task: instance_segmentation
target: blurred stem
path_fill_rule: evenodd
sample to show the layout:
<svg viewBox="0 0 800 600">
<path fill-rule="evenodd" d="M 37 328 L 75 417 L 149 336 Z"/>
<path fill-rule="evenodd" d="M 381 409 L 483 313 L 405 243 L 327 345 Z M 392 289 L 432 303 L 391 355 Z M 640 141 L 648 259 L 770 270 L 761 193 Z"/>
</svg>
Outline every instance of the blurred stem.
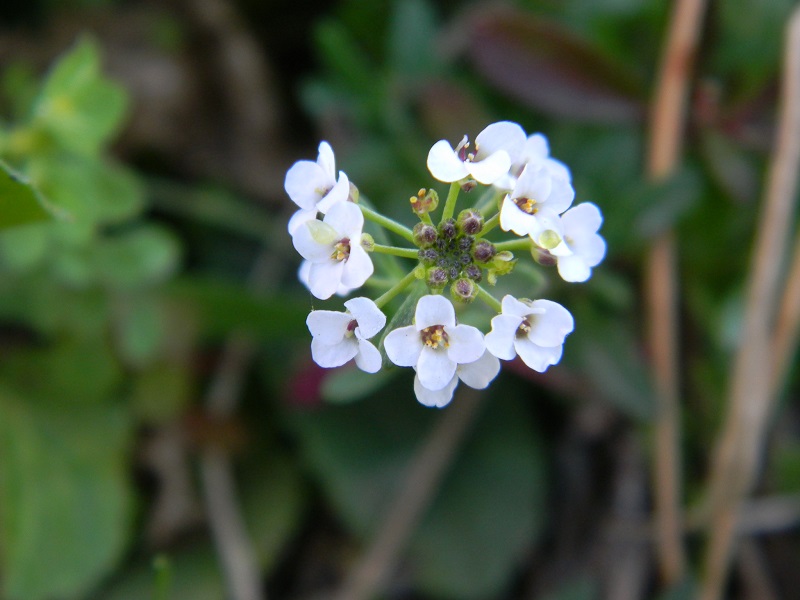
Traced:
<svg viewBox="0 0 800 600">
<path fill-rule="evenodd" d="M 476 284 L 476 287 L 478 291 L 477 296 L 480 299 L 496 312 L 501 314 L 502 310 L 502 306 L 501 302 L 497 300 L 494 296 L 481 286 Z"/>
<path fill-rule="evenodd" d="M 401 257 L 417 259 L 419 256 L 419 251 L 416 249 L 411 249 L 392 246 L 387 246 L 375 243 L 372 248 L 372 251 L 385 254 Z"/>
<path fill-rule="evenodd" d="M 800 229 L 795 234 L 795 244 L 793 256 L 774 329 L 774 340 L 772 348 L 773 362 L 773 367 L 771 389 L 773 398 L 778 394 L 785 381 L 796 350 L 800 333 Z"/>
<path fill-rule="evenodd" d="M 527 236 L 522 238 L 496 243 L 494 245 L 497 251 L 529 250 L 532 245 L 532 240 Z"/>
<path fill-rule="evenodd" d="M 679 396 L 680 382 L 677 355 L 678 340 L 676 243 L 673 231 L 666 231 L 654 241 L 647 259 L 644 290 L 647 307 L 648 343 L 653 359 L 654 378 L 657 396 L 657 416 L 654 428 L 654 480 L 655 518 L 658 530 L 657 553 L 663 582 L 670 587 L 683 579 L 686 569 L 686 560 L 681 533 L 681 488 L 680 415 Z M 659 183 L 675 171 L 679 161 L 685 124 L 689 83 L 705 8 L 705 0 L 678 0 L 674 5 L 661 62 L 650 114 L 650 141 L 647 158 L 647 172 L 651 180 Z"/>
<path fill-rule="evenodd" d="M 393 232 L 414 244 L 414 239 L 412 231 L 403 225 L 367 207 L 362 203 L 357 204 L 365 217 L 388 230 Z"/>
<path fill-rule="evenodd" d="M 169 600 L 171 587 L 171 565 L 169 560 L 164 554 L 158 554 L 153 561 L 154 579 L 154 600 Z"/>
<path fill-rule="evenodd" d="M 479 413 L 480 396 L 477 391 L 462 386 L 448 409 L 441 412 L 441 416 L 433 431 L 413 458 L 401 486 L 375 536 L 335 596 L 336 600 L 366 600 L 378 596 L 399 559 L 409 539 L 433 498 L 448 468 L 455 459 L 459 448 Z"/>
<path fill-rule="evenodd" d="M 441 222 L 444 222 L 453 217 L 458 196 L 461 188 L 459 182 L 453 182 L 450 186 L 448 194 L 441 218 Z"/>
<path fill-rule="evenodd" d="M 485 222 L 480 232 L 473 237 L 477 238 L 481 237 L 498 226 L 500 219 L 500 213 L 498 212 L 493 216 Z"/>
<path fill-rule="evenodd" d="M 378 308 L 381 308 L 389 302 L 416 280 L 415 270 L 412 270 L 391 288 L 375 300 L 375 303 Z"/>
<path fill-rule="evenodd" d="M 491 185 L 488 190 L 484 193 L 475 205 L 477 211 L 481 213 L 485 217 L 498 208 L 498 200 L 501 195 L 505 195 L 504 191 L 499 191 Z"/>
<path fill-rule="evenodd" d="M 774 321 L 785 254 L 796 201 L 800 163 L 800 8 L 795 8 L 788 25 L 777 135 L 771 159 L 749 276 L 746 308 L 739 347 L 731 374 L 731 386 L 726 417 L 716 445 L 710 476 L 708 495 L 711 523 L 705 565 L 705 576 L 701 583 L 700 596 L 701 600 L 716 600 L 721 598 L 727 579 L 740 509 L 754 483 L 773 401 L 774 383 L 773 350 L 775 346 Z"/>
<path fill-rule="evenodd" d="M 434 226 L 432 219 L 429 213 L 427 212 L 421 212 L 423 213 L 418 213 L 418 215 L 421 221 L 426 224 L 432 226 Z"/>
</svg>

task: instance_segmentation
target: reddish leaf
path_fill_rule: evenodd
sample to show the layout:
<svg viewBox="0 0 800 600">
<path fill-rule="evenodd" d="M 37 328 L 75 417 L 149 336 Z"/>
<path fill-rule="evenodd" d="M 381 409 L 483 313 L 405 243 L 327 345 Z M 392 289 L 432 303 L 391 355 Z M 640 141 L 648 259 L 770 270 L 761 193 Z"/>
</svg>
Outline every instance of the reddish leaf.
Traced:
<svg viewBox="0 0 800 600">
<path fill-rule="evenodd" d="M 602 55 L 601 51 L 555 22 L 535 17 L 521 11 L 492 9 L 475 14 L 469 21 L 466 39 L 470 40 L 466 51 L 477 69 L 492 85 L 530 106 L 555 116 L 589 121 L 618 122 L 639 120 L 643 117 L 645 105 L 642 87 L 624 68 Z"/>
</svg>

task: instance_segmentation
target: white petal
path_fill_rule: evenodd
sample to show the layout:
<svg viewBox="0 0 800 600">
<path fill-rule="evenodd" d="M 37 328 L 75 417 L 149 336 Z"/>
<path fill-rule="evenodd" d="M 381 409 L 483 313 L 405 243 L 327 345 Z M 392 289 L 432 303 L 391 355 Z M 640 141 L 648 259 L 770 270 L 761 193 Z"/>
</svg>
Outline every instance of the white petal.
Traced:
<svg viewBox="0 0 800 600">
<path fill-rule="evenodd" d="M 316 219 L 317 211 L 316 207 L 308 210 L 302 209 L 295 212 L 290 219 L 288 225 L 288 231 L 292 236 L 298 228 L 305 222 Z"/>
<path fill-rule="evenodd" d="M 303 160 L 295 163 L 288 171 L 285 178 L 284 187 L 291 200 L 302 208 L 308 210 L 314 208 L 321 197 L 333 186 L 335 182 L 327 178 L 318 164 L 311 161 Z"/>
<path fill-rule="evenodd" d="M 511 200 L 508 194 L 502 203 L 500 214 L 500 226 L 505 231 L 512 231 L 520 236 L 529 235 L 532 231 L 536 231 L 538 226 L 534 216 L 523 211 Z"/>
<path fill-rule="evenodd" d="M 532 308 L 547 311 L 542 314 L 536 314 L 529 317 L 531 324 L 531 330 L 527 337 L 537 345 L 549 347 L 563 344 L 564 338 L 574 330 L 574 320 L 568 310 L 559 304 L 550 300 L 540 299 L 532 302 Z"/>
<path fill-rule="evenodd" d="M 351 244 L 350 255 L 344 263 L 344 268 L 342 274 L 341 283 L 349 288 L 354 289 L 362 286 L 366 281 L 374 272 L 374 266 L 368 254 L 360 245 L 358 240 L 354 240 Z"/>
<path fill-rule="evenodd" d="M 547 200 L 551 193 L 552 185 L 552 179 L 545 170 L 529 165 L 523 171 L 517 180 L 517 182 L 511 194 L 511 198 L 527 198 L 535 200 L 539 204 L 543 203 Z"/>
<path fill-rule="evenodd" d="M 587 238 L 580 240 L 577 246 L 576 253 L 580 254 L 584 259 L 589 267 L 593 267 L 599 264 L 605 256 L 606 252 L 606 244 L 603 238 L 597 234 L 593 234 Z"/>
<path fill-rule="evenodd" d="M 516 123 L 508 121 L 502 121 L 491 124 L 478 134 L 475 139 L 476 144 L 479 150 L 478 155 L 479 159 L 492 154 L 499 150 L 504 150 L 509 156 L 511 163 L 515 163 L 520 157 L 526 142 L 526 136 L 524 131 L 520 125 Z"/>
<path fill-rule="evenodd" d="M 523 157 L 526 162 L 538 163 L 549 157 L 549 144 L 545 136 L 540 133 L 535 133 L 527 138 L 524 149 Z"/>
<path fill-rule="evenodd" d="M 309 289 L 314 296 L 320 299 L 327 299 L 337 292 L 340 286 L 344 263 L 341 261 L 334 261 L 330 260 L 323 263 L 312 263 L 309 273 Z"/>
<path fill-rule="evenodd" d="M 415 394 L 419 402 L 425 406 L 441 408 L 447 405 L 451 400 L 455 389 L 458 383 L 458 377 L 454 376 L 448 384 L 442 389 L 434 391 L 424 387 L 417 376 L 414 381 L 414 388 Z"/>
<path fill-rule="evenodd" d="M 485 337 L 485 344 L 488 351 L 493 355 L 504 360 L 512 360 L 516 355 L 514 344 L 517 330 L 523 319 L 517 316 L 502 314 L 493 318 L 491 322 L 492 330 Z"/>
<path fill-rule="evenodd" d="M 356 365 L 362 370 L 369 373 L 375 373 L 379 371 L 382 365 L 382 361 L 380 353 L 372 343 L 361 338 L 358 342 L 358 352 L 355 356 Z"/>
<path fill-rule="evenodd" d="M 371 338 L 381 330 L 386 325 L 386 317 L 371 299 L 363 297 L 356 297 L 345 302 L 344 306 L 349 310 L 353 317 L 358 323 L 357 332 L 363 340 Z"/>
<path fill-rule="evenodd" d="M 458 325 L 455 327 L 446 327 L 444 331 L 448 334 L 449 340 L 449 345 L 447 349 L 447 353 L 450 359 L 456 363 L 468 363 L 473 362 L 482 356 L 485 350 L 484 336 L 477 328 L 467 325 Z"/>
<path fill-rule="evenodd" d="M 434 391 L 441 389 L 446 386 L 455 374 L 456 367 L 456 363 L 450 359 L 446 351 L 441 348 L 433 349 L 429 347 L 423 346 L 419 359 L 416 366 L 417 374 L 423 386 Z"/>
<path fill-rule="evenodd" d="M 318 147 L 318 154 L 317 163 L 320 167 L 325 175 L 330 181 L 334 181 L 336 172 L 335 165 L 335 159 L 333 151 L 328 142 L 322 141 Z"/>
<path fill-rule="evenodd" d="M 292 241 L 295 248 L 303 258 L 312 262 L 325 262 L 329 260 L 333 249 L 332 245 L 336 238 L 336 231 L 323 222 L 314 219 L 307 221 L 298 227 L 292 236 Z"/>
<path fill-rule="evenodd" d="M 355 243 L 359 243 L 363 226 L 363 215 L 360 209 L 356 204 L 349 202 L 341 202 L 331 206 L 323 220 L 323 222 L 333 228 L 339 235 L 339 239 L 348 237 Z"/>
<path fill-rule="evenodd" d="M 510 295 L 505 295 L 502 300 L 501 306 L 503 315 L 510 315 L 520 317 L 519 325 L 522 319 L 533 313 L 544 313 L 544 310 L 532 310 L 532 306 L 530 303 L 524 302 Z"/>
<path fill-rule="evenodd" d="M 462 364 L 457 367 L 457 375 L 465 384 L 475 389 L 485 389 L 500 371 L 500 361 L 491 353 L 486 351 L 478 360 L 467 364 Z"/>
<path fill-rule="evenodd" d="M 415 312 L 415 326 L 418 331 L 436 325 L 442 325 L 445 327 L 455 327 L 455 311 L 453 305 L 448 299 L 441 295 L 426 295 L 419 299 Z"/>
<path fill-rule="evenodd" d="M 565 282 L 585 282 L 591 275 L 591 270 L 582 256 L 578 255 L 559 257 L 557 264 L 559 274 Z"/>
<path fill-rule="evenodd" d="M 537 345 L 525 337 L 520 337 L 515 339 L 515 347 L 517 352 L 525 364 L 532 369 L 540 373 L 545 371 L 549 366 L 557 363 L 561 357 L 563 346 L 548 347 L 546 348 Z"/>
<path fill-rule="evenodd" d="M 338 343 L 344 339 L 348 325 L 353 320 L 353 316 L 346 313 L 326 310 L 314 310 L 308 316 L 306 320 L 307 327 L 314 338 L 318 338 L 321 343 L 328 345 Z"/>
<path fill-rule="evenodd" d="M 427 166 L 433 177 L 440 181 L 451 183 L 462 179 L 468 175 L 467 169 L 462 161 L 460 160 L 450 144 L 445 140 L 440 140 L 433 145 L 429 152 L 427 160 Z"/>
<path fill-rule="evenodd" d="M 571 208 L 562 215 L 565 231 L 571 236 L 577 237 L 583 235 L 589 235 L 595 233 L 600 229 L 603 220 L 602 215 L 598 207 L 592 203 L 585 202 Z"/>
<path fill-rule="evenodd" d="M 336 344 L 329 345 L 324 343 L 318 338 L 313 338 L 311 344 L 312 359 L 320 366 L 326 368 L 335 368 L 343 365 L 351 359 L 355 357 L 358 351 L 358 345 L 354 338 L 348 338 Z"/>
<path fill-rule="evenodd" d="M 492 184 L 508 173 L 511 166 L 511 161 L 507 152 L 503 150 L 498 150 L 484 159 L 469 163 L 464 163 L 464 165 L 475 180 L 483 184 Z"/>
<path fill-rule="evenodd" d="M 384 341 L 384 348 L 389 359 L 396 365 L 404 367 L 409 367 L 416 366 L 418 361 L 423 347 L 423 343 L 420 334 L 414 326 L 406 326 L 394 330 L 388 333 Z"/>
<path fill-rule="evenodd" d="M 297 272 L 298 278 L 305 286 L 307 289 L 309 286 L 309 278 L 310 268 L 312 263 L 307 260 L 303 260 Z"/>
<path fill-rule="evenodd" d="M 570 207 L 574 199 L 575 195 L 574 189 L 570 183 L 562 179 L 551 177 L 551 189 L 546 202 L 548 208 L 558 214 L 562 213 Z"/>
<path fill-rule="evenodd" d="M 323 213 L 327 213 L 333 205 L 340 203 L 346 202 L 350 193 L 350 183 L 348 178 L 344 172 L 340 172 L 338 180 L 331 190 L 317 203 L 317 210 Z"/>
<path fill-rule="evenodd" d="M 544 166 L 553 178 L 563 180 L 570 183 L 572 179 L 570 170 L 565 164 L 558 160 L 551 158 L 547 158 L 543 163 Z"/>
</svg>

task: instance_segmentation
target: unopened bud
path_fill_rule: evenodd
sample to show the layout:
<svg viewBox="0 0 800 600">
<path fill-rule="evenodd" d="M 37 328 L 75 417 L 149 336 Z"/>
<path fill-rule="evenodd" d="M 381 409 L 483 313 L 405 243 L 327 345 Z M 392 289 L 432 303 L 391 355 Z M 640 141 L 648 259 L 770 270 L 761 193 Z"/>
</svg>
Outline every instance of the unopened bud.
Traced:
<svg viewBox="0 0 800 600">
<path fill-rule="evenodd" d="M 539 264 L 546 267 L 551 267 L 557 265 L 557 258 L 553 255 L 547 250 L 539 248 L 533 247 L 531 249 L 531 254 L 534 260 Z"/>
<path fill-rule="evenodd" d="M 472 255 L 476 261 L 482 263 L 487 263 L 495 257 L 496 253 L 496 249 L 493 244 L 485 240 L 480 240 L 473 246 Z"/>
<path fill-rule="evenodd" d="M 474 179 L 470 179 L 465 181 L 461 184 L 461 189 L 463 192 L 467 192 L 467 193 L 471 191 L 476 187 L 477 187 L 477 183 Z"/>
<path fill-rule="evenodd" d="M 454 219 L 449 219 L 441 223 L 439 227 L 440 233 L 443 238 L 448 240 L 456 238 L 457 231 Z"/>
<path fill-rule="evenodd" d="M 483 226 L 483 217 L 479 212 L 469 209 L 464 209 L 459 215 L 457 221 L 458 229 L 468 235 L 474 235 L 480 232 Z"/>
<path fill-rule="evenodd" d="M 361 245 L 364 250 L 371 253 L 374 249 L 375 244 L 374 239 L 370 234 L 366 233 L 362 233 L 361 240 Z"/>
<path fill-rule="evenodd" d="M 472 280 L 476 282 L 480 282 L 482 278 L 482 272 L 481 268 L 474 264 L 470 264 L 465 268 L 463 272 L 465 276 Z"/>
<path fill-rule="evenodd" d="M 433 189 L 426 190 L 425 188 L 421 188 L 418 192 L 417 195 L 410 198 L 410 202 L 412 210 L 416 215 L 421 215 L 429 213 L 435 210 L 438 206 L 439 200 L 438 193 Z"/>
<path fill-rule="evenodd" d="M 414 225 L 413 232 L 414 243 L 421 248 L 426 248 L 432 246 L 436 241 L 438 234 L 436 228 L 423 222 L 421 222 Z"/>
<path fill-rule="evenodd" d="M 432 267 L 426 271 L 426 282 L 431 289 L 441 291 L 448 282 L 448 276 L 446 271 L 439 267 Z"/>
<path fill-rule="evenodd" d="M 432 248 L 427 248 L 419 250 L 418 255 L 420 261 L 424 264 L 428 266 L 434 265 L 440 258 L 438 253 Z"/>
<path fill-rule="evenodd" d="M 460 278 L 453 282 L 451 289 L 451 296 L 456 300 L 463 302 L 469 302 L 473 300 L 477 294 L 477 287 L 473 281 L 467 278 Z"/>
<path fill-rule="evenodd" d="M 354 183 L 351 180 L 349 183 L 349 194 L 347 199 L 349 202 L 358 203 L 360 197 L 360 193 L 358 189 Z"/>
<path fill-rule="evenodd" d="M 501 251 L 495 255 L 487 272 L 487 279 L 490 285 L 495 285 L 498 276 L 506 275 L 512 271 L 515 266 L 517 261 L 511 252 L 507 251 Z"/>
</svg>

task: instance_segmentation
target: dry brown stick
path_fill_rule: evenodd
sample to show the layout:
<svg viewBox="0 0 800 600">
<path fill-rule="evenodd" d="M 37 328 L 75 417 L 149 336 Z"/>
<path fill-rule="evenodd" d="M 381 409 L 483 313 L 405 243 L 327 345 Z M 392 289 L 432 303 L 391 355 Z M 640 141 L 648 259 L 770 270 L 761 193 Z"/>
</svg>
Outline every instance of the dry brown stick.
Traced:
<svg viewBox="0 0 800 600">
<path fill-rule="evenodd" d="M 265 600 L 259 566 L 240 510 L 231 460 L 223 449 L 210 445 L 201 453 L 199 466 L 201 483 L 214 543 L 222 566 L 231 600 Z M 216 371 L 209 385 L 205 401 L 206 410 L 212 418 L 226 419 L 232 416 L 236 410 L 245 374 L 255 348 L 254 342 L 243 332 L 237 332 L 230 335 L 224 346 Z M 249 287 L 254 293 L 261 293 L 266 289 L 272 270 L 270 250 L 264 250 L 257 260 L 250 276 Z"/>
<path fill-rule="evenodd" d="M 662 577 L 667 584 L 673 584 L 683 577 L 686 562 L 680 531 L 681 512 L 679 430 L 679 368 L 677 362 L 678 334 L 676 300 L 678 295 L 675 240 L 672 231 L 667 231 L 659 236 L 652 245 L 646 266 L 645 294 L 648 312 L 647 316 L 649 345 L 652 355 L 657 394 L 658 410 L 655 426 L 654 463 L 655 510 L 660 534 L 657 547 Z M 690 74 L 699 36 L 705 5 L 704 0 L 680 0 L 675 4 L 662 60 L 651 112 L 651 130 L 647 166 L 648 176 L 655 182 L 661 181 L 674 172 L 678 164 L 685 123 Z"/>
<path fill-rule="evenodd" d="M 728 411 L 716 447 L 710 477 L 708 498 L 711 517 L 710 538 L 705 561 L 705 571 L 700 590 L 701 600 L 716 600 L 721 597 L 728 573 L 740 505 L 753 485 L 771 404 L 774 377 L 772 370 L 772 333 L 784 260 L 797 190 L 797 172 L 800 165 L 800 9 L 796 9 L 789 23 L 784 63 L 784 74 L 776 143 L 772 156 L 751 266 L 742 335 L 731 378 Z"/>
<path fill-rule="evenodd" d="M 422 447 L 415 456 L 404 479 L 404 485 L 388 510 L 387 515 L 371 543 L 350 573 L 336 597 L 340 600 L 366 600 L 376 595 L 381 589 L 394 567 L 409 538 L 430 502 L 449 466 L 457 455 L 458 449 L 478 413 L 480 402 L 480 392 L 462 386 L 452 405 L 443 412 L 439 421 Z"/>
<path fill-rule="evenodd" d="M 787 376 L 791 361 L 795 353 L 800 335 L 800 231 L 796 235 L 794 252 L 774 329 L 772 352 L 773 358 L 773 365 L 771 389 L 773 398 L 778 394 Z"/>
</svg>

